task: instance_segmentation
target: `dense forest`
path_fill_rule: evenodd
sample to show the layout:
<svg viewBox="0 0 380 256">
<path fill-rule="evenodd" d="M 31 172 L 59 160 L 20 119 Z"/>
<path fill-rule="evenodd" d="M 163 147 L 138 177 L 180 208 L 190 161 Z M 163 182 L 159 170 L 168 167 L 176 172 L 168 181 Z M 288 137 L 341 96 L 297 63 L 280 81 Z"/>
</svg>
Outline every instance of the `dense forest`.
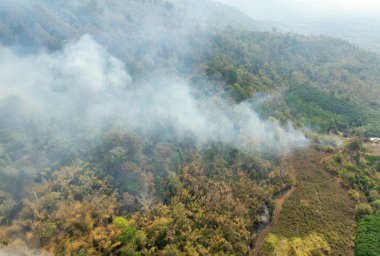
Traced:
<svg viewBox="0 0 380 256">
<path fill-rule="evenodd" d="M 248 255 L 261 230 L 271 221 L 275 199 L 294 185 L 286 162 L 288 154 L 305 148 L 318 141 L 320 133 L 360 137 L 334 153 L 325 163 L 330 172 L 337 176 L 357 205 L 358 234 L 357 245 L 358 255 L 366 255 L 368 239 L 363 238 L 370 233 L 372 244 L 376 243 L 378 230 L 370 230 L 374 222 L 379 223 L 379 159 L 367 155 L 361 141 L 371 136 L 380 136 L 380 57 L 342 40 L 321 36 L 305 36 L 261 31 L 268 29 L 269 24 L 252 20 L 236 10 L 211 1 L 88 1 L 7 1 L 0 2 L 0 52 L 3 57 L 0 61 L 0 211 L 0 255 Z"/>
<path fill-rule="evenodd" d="M 200 67 L 211 79 L 220 79 L 225 82 L 225 88 L 238 102 L 253 97 L 259 93 L 266 93 L 277 97 L 272 103 L 267 103 L 263 112 L 266 116 L 271 115 L 282 121 L 291 119 L 298 124 L 323 133 L 343 131 L 369 136 L 376 136 L 379 132 L 379 93 L 378 89 L 379 71 L 379 59 L 377 55 L 362 50 L 342 40 L 323 37 L 307 37 L 290 34 L 281 34 L 262 32 L 241 32 L 228 31 L 215 36 L 211 44 L 213 50 L 206 54 L 204 58 L 205 64 Z"/>
</svg>

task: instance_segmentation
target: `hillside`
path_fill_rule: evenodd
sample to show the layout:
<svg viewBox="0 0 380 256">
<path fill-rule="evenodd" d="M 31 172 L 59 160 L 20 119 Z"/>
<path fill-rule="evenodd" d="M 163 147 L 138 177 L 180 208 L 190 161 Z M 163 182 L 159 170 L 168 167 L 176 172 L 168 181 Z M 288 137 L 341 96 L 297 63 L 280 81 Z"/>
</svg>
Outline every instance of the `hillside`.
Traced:
<svg viewBox="0 0 380 256">
<path fill-rule="evenodd" d="M 368 16 L 364 15 L 360 16 L 352 15 L 340 15 L 336 17 L 326 17 L 318 19 L 306 19 L 302 22 L 294 22 L 288 23 L 288 27 L 292 27 L 301 33 L 307 33 L 320 34 L 342 38 L 348 40 L 353 43 L 360 45 L 361 47 L 375 51 L 379 54 L 380 48 L 380 39 L 379 34 L 380 28 L 378 25 L 378 16 Z"/>
<path fill-rule="evenodd" d="M 380 73 L 378 56 L 360 49 L 343 40 L 319 36 L 299 36 L 295 34 L 288 34 L 248 31 L 270 30 L 270 23 L 255 21 L 237 10 L 212 1 L 167 1 L 137 1 L 129 0 L 123 3 L 107 1 L 59 1 L 55 3 L 35 0 L 27 3 L 20 1 L 2 1 L 0 11 L 2 16 L 0 30 L 0 40 L 4 44 L 31 50 L 43 47 L 52 50 L 60 49 L 68 42 L 79 39 L 83 34 L 88 34 L 127 64 L 127 68 L 133 73 L 146 72 L 177 66 L 178 72 L 184 72 L 189 68 L 188 64 L 194 65 L 203 63 L 211 65 L 210 69 L 220 72 L 228 66 L 244 77 L 237 77 L 254 88 L 246 88 L 247 85 L 238 83 L 244 95 L 236 96 L 244 99 L 258 92 L 294 87 L 304 84 L 316 86 L 341 98 L 347 98 L 369 106 L 376 110 L 380 106 L 378 83 Z M 227 81 L 227 85 L 236 86 L 234 80 Z M 225 28 L 230 27 L 230 31 Z"/>
<path fill-rule="evenodd" d="M 324 133 L 342 131 L 369 136 L 376 136 L 379 132 L 379 117 L 380 92 L 379 88 L 380 68 L 380 58 L 375 54 L 363 50 L 342 40 L 319 36 L 312 36 L 308 37 L 291 34 L 282 34 L 262 32 L 248 32 L 226 31 L 217 35 L 211 40 L 210 51 L 201 56 L 199 69 L 211 80 L 223 80 L 225 89 L 239 102 L 263 93 L 274 95 L 273 99 L 261 104 L 260 109 L 264 116 L 273 116 L 283 121 L 290 119 L 302 126 Z"/>
<path fill-rule="evenodd" d="M 330 255 L 354 255 L 353 251 L 355 234 L 354 203 L 343 188 L 339 186 L 337 178 L 330 174 L 321 163 L 322 159 L 328 156 L 320 152 L 317 152 L 313 149 L 309 149 L 303 152 L 297 152 L 292 160 L 294 164 L 296 179 L 295 191 L 285 203 L 279 221 L 266 237 L 264 245 L 258 255 L 307 255 L 312 254 L 321 255 L 325 254 Z"/>
<path fill-rule="evenodd" d="M 335 152 L 328 174 L 319 162 L 324 153 L 307 150 L 314 143 L 323 142 L 321 134 L 339 133 L 364 137 L 379 135 L 380 57 L 341 40 L 327 37 L 262 32 L 271 28 L 271 23 L 255 21 L 240 12 L 213 1 L 163 0 L 89 1 L 6 0 L 0 2 L 0 127 L 0 254 L 15 255 L 248 255 L 276 212 L 279 221 L 265 240 L 263 250 L 268 253 L 278 249 L 272 242 L 279 239 L 286 242 L 307 236 L 313 248 L 315 241 L 331 252 L 352 253 L 354 226 L 353 202 L 341 186 L 335 182 L 337 176 L 346 184 L 377 199 L 374 174 L 377 159 L 360 162 L 364 151 Z M 292 189 L 295 177 L 298 181 L 295 192 L 283 204 L 283 211 L 278 215 L 278 197 Z M 293 211 L 298 214 L 308 216 L 299 228 L 299 234 L 290 233 L 289 225 L 295 221 Z M 297 171 L 296 176 L 288 171 L 293 164 Z M 298 204 L 305 192 L 310 198 Z M 352 171 L 358 179 L 351 183 Z M 341 228 L 341 222 L 346 224 L 347 232 Z M 319 196 L 327 200 L 321 204 Z"/>
<path fill-rule="evenodd" d="M 177 51 L 183 46 L 180 41 L 186 45 L 189 35 L 197 32 L 206 33 L 229 26 L 236 28 L 264 30 L 271 26 L 264 22 L 255 21 L 237 10 L 228 7 L 213 1 L 176 1 L 156 0 L 150 1 L 146 0 L 140 1 L 133 0 L 119 1 L 103 1 L 99 0 L 93 1 L 84 0 L 78 1 L 57 1 L 53 2 L 41 0 L 23 1 L 15 1 L 5 0 L 0 3 L 0 11 L 2 18 L 0 22 L 0 39 L 3 44 L 25 46 L 36 49 L 44 47 L 50 50 L 56 50 L 62 48 L 67 41 L 78 40 L 83 34 L 89 34 L 109 49 L 112 53 L 117 54 L 123 58 L 127 58 L 129 54 L 140 51 L 145 48 L 159 51 L 162 43 L 167 47 Z"/>
</svg>

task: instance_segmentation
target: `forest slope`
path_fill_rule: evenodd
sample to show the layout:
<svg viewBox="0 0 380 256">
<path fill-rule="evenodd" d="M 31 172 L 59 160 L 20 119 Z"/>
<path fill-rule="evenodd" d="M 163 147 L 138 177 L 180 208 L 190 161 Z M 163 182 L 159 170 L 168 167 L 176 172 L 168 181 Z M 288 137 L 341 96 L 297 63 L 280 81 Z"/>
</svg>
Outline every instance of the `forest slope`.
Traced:
<svg viewBox="0 0 380 256">
<path fill-rule="evenodd" d="M 291 187 L 292 179 L 283 167 L 285 154 L 308 145 L 310 141 L 301 128 L 310 128 L 325 133 L 342 131 L 368 135 L 367 125 L 378 125 L 379 95 L 380 57 L 341 40 L 323 37 L 263 32 L 253 32 L 257 27 L 243 14 L 211 1 L 166 1 L 106 0 L 88 1 L 6 0 L 0 2 L 0 71 L 0 238 L 0 252 L 64 255 L 247 255 L 252 247 L 259 228 L 268 223 L 260 217 L 274 204 L 275 196 Z M 298 192 L 284 206 L 284 213 L 263 250 L 272 253 L 270 242 L 288 235 L 286 242 L 292 237 L 307 236 L 308 241 L 318 241 L 325 250 L 351 252 L 352 228 L 351 203 L 320 165 L 321 152 L 301 151 L 293 158 L 299 177 Z M 289 226 L 303 214 L 310 218 L 310 227 L 319 231 L 313 234 L 307 225 L 301 225 L 298 233 L 292 233 Z M 301 190 L 311 199 L 302 202 Z M 325 191 L 336 192 L 330 199 Z"/>
</svg>

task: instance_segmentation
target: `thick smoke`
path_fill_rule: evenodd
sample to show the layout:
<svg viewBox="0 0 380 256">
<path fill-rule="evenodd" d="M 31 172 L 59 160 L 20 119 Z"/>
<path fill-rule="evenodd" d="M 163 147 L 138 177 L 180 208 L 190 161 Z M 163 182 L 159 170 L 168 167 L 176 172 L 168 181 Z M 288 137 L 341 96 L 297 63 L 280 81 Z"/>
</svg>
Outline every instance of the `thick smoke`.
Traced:
<svg viewBox="0 0 380 256">
<path fill-rule="evenodd" d="M 28 117 L 39 122 L 58 124 L 55 132 L 69 134 L 96 132 L 109 122 L 123 130 L 138 132 L 149 135 L 164 127 L 173 138 L 180 139 L 190 136 L 200 145 L 212 141 L 225 143 L 244 150 L 259 150 L 286 151 L 306 145 L 308 141 L 301 132 L 296 130 L 290 125 L 283 127 L 275 120 L 262 120 L 252 108 L 252 104 L 248 101 L 235 105 L 218 96 L 207 97 L 197 90 L 185 79 L 170 75 L 152 75 L 144 81 L 132 81 L 122 62 L 110 54 L 89 36 L 84 36 L 77 42 L 66 46 L 63 50 L 53 53 L 44 52 L 32 55 L 20 55 L 5 47 L 0 46 L 0 87 L 1 93 L 0 98 L 2 102 L 16 99 L 23 104 L 25 113 Z"/>
</svg>

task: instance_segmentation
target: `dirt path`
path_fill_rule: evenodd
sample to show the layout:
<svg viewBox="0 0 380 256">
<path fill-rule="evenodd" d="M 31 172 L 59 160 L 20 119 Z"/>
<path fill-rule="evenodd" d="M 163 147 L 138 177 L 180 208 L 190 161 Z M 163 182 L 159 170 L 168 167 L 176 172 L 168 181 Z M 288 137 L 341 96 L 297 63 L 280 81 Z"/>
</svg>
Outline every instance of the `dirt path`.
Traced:
<svg viewBox="0 0 380 256">
<path fill-rule="evenodd" d="M 295 152 L 292 156 L 288 158 L 287 164 L 294 179 L 296 178 L 296 185 L 287 193 L 281 196 L 275 203 L 275 208 L 272 222 L 268 226 L 260 235 L 256 242 L 255 246 L 250 255 L 287 255 L 291 253 L 295 255 L 308 255 L 312 252 L 318 255 L 341 255 L 354 256 L 353 252 L 355 233 L 355 204 L 349 197 L 346 190 L 339 185 L 337 177 L 327 171 L 321 160 L 329 156 L 329 154 L 318 151 L 311 147 L 310 148 Z M 270 234 L 279 240 L 268 240 L 264 239 Z M 320 244 L 316 241 L 322 241 L 326 244 Z M 318 237 L 315 241 L 313 236 Z"/>
<path fill-rule="evenodd" d="M 275 205 L 271 223 L 263 230 L 262 231 L 257 239 L 253 248 L 250 253 L 251 256 L 257 256 L 257 255 L 261 248 L 264 242 L 266 236 L 269 232 L 273 226 L 277 225 L 277 224 L 279 220 L 282 208 L 283 203 L 290 197 L 295 190 L 296 178 L 296 174 L 295 169 L 293 164 L 293 160 L 291 160 L 287 159 L 286 164 L 289 168 L 289 172 L 293 181 L 293 184 L 290 190 L 289 190 L 281 196 L 275 200 Z"/>
</svg>

